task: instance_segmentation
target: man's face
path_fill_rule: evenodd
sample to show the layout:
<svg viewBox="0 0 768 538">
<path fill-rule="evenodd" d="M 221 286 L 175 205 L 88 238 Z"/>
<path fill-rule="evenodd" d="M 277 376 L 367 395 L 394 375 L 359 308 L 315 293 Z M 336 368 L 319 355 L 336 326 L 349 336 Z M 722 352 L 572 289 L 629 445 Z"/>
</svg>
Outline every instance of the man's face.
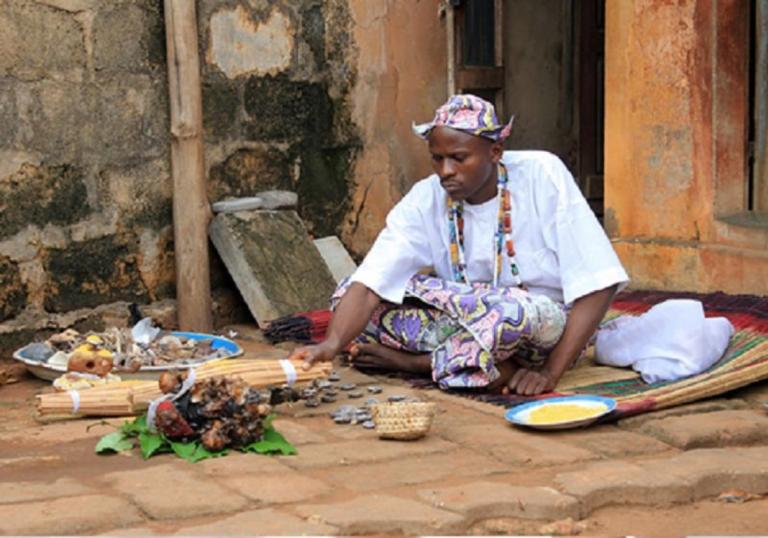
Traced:
<svg viewBox="0 0 768 538">
<path fill-rule="evenodd" d="M 438 126 L 431 130 L 429 136 L 429 148 L 432 158 L 433 169 L 440 179 L 442 186 L 455 201 L 467 200 L 471 203 L 481 203 L 490 199 L 496 194 L 495 171 L 502 154 L 502 148 L 500 143 L 442 126 Z"/>
</svg>

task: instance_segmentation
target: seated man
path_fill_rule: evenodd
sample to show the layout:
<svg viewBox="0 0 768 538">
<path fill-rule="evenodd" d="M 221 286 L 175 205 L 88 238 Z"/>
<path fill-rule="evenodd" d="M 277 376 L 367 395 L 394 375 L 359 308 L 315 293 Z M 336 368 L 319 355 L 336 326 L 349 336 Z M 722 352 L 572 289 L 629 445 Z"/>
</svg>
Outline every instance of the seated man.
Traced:
<svg viewBox="0 0 768 538">
<path fill-rule="evenodd" d="M 427 140 L 435 174 L 418 182 L 389 213 L 385 226 L 358 270 L 333 295 L 334 313 L 325 342 L 296 350 L 291 357 L 311 362 L 331 359 L 354 339 L 358 342 L 352 349 L 352 362 L 361 367 L 427 373 L 443 388 L 472 388 L 532 395 L 552 390 L 561 376 L 581 354 L 605 313 L 616 291 L 629 280 L 605 234 L 565 166 L 555 155 L 540 151 L 503 151 L 502 144 L 512 127 L 499 124 L 492 104 L 472 95 L 456 95 L 438 110 L 432 122 L 413 127 L 417 134 Z M 419 273 L 425 267 L 431 268 L 436 277 Z"/>
</svg>

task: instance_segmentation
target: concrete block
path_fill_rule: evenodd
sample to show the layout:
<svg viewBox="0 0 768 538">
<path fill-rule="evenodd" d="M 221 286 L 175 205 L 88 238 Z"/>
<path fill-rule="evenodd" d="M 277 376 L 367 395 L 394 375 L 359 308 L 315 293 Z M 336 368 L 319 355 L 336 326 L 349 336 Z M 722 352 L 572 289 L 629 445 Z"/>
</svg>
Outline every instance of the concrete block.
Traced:
<svg viewBox="0 0 768 538">
<path fill-rule="evenodd" d="M 666 505 L 679 502 L 689 502 L 692 498 L 692 488 L 690 482 L 678 476 L 630 463 L 618 461 L 593 463 L 579 471 L 558 474 L 554 480 L 562 492 L 578 499 L 584 510 L 584 515 L 600 507 L 611 504 L 639 504 Z"/>
<path fill-rule="evenodd" d="M 323 536 L 331 536 L 336 534 L 336 528 L 320 522 L 302 519 L 293 515 L 270 508 L 242 513 L 200 525 L 181 527 L 176 534 L 182 536 L 241 536 L 246 535 L 279 536 L 289 535 L 298 536 L 306 535 Z"/>
<path fill-rule="evenodd" d="M 145 468 L 129 471 L 111 473 L 102 477 L 103 481 L 112 488 L 127 496 L 147 514 L 154 519 L 175 519 L 236 511 L 245 507 L 248 503 L 247 499 L 213 482 L 206 476 L 197 474 L 186 461 L 180 461 L 156 466 L 149 470 Z"/>
<path fill-rule="evenodd" d="M 233 477 L 223 481 L 225 485 L 255 501 L 268 504 L 290 503 L 308 500 L 332 492 L 331 487 L 319 480 L 305 476 L 294 471 L 276 474 L 267 474 Z"/>
<path fill-rule="evenodd" d="M 92 492 L 91 488 L 85 486 L 77 481 L 67 478 L 60 478 L 52 482 L 0 482 L 0 504 L 34 501 L 49 499 L 60 497 L 67 497 L 86 494 Z"/>
<path fill-rule="evenodd" d="M 570 517 L 578 519 L 580 514 L 579 502 L 574 498 L 547 487 L 521 487 L 498 482 L 483 481 L 470 483 L 459 486 L 421 490 L 418 494 L 420 498 L 434 506 L 460 513 L 469 519 L 510 518 L 555 520 Z"/>
<path fill-rule="evenodd" d="M 217 215 L 213 220 L 209 229 L 210 237 L 254 317 L 260 325 L 280 317 L 303 311 L 327 308 L 330 297 L 335 288 L 335 282 L 309 237 L 304 225 L 296 213 L 292 211 L 255 211 Z"/>
<path fill-rule="evenodd" d="M 441 534 L 463 527 L 463 518 L 457 514 L 435 508 L 413 500 L 385 495 L 371 495 L 353 499 L 349 501 L 332 504 L 301 505 L 295 509 L 303 517 L 320 520 L 340 528 L 344 534 L 373 534 L 380 535 L 384 533 L 398 534 L 429 535 Z"/>
<path fill-rule="evenodd" d="M 395 462 L 387 462 L 360 464 L 339 469 L 331 469 L 325 478 L 341 487 L 362 492 L 372 492 L 387 488 L 418 484 L 454 477 L 475 477 L 508 471 L 511 467 L 486 456 L 467 450 L 460 449 L 445 453 L 419 455 L 412 457 L 406 455 Z"/>
<path fill-rule="evenodd" d="M 349 276 L 357 269 L 357 266 L 337 236 L 330 236 L 314 240 L 315 245 L 337 283 Z"/>
<path fill-rule="evenodd" d="M 0 535 L 82 535 L 99 528 L 134 525 L 142 521 L 142 517 L 138 510 L 127 501 L 114 496 L 102 495 L 86 495 L 38 502 L 4 505 L 0 506 Z"/>
<path fill-rule="evenodd" d="M 642 433 L 653 436 L 666 443 L 682 449 L 725 446 L 755 443 L 768 441 L 768 417 L 761 413 L 751 410 L 728 410 L 708 413 L 701 413 L 678 417 L 670 417 L 646 422 L 637 430 Z"/>
</svg>

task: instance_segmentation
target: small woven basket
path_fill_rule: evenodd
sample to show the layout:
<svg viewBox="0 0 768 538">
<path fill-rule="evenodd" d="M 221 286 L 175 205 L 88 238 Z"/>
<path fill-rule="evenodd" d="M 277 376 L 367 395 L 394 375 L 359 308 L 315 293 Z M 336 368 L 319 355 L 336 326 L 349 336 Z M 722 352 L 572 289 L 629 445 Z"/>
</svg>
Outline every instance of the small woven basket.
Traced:
<svg viewBox="0 0 768 538">
<path fill-rule="evenodd" d="M 428 431 L 431 426 L 436 410 L 436 404 L 432 402 L 393 402 L 374 405 L 371 409 L 377 433 L 381 439 L 413 440 L 423 437 Z"/>
</svg>

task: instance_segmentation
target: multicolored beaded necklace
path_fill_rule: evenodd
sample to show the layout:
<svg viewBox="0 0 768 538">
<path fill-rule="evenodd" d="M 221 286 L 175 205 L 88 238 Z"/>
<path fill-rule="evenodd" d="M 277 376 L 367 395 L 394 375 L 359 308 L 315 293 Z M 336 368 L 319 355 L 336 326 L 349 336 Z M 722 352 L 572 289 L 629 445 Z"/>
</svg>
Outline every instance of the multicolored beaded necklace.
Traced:
<svg viewBox="0 0 768 538">
<path fill-rule="evenodd" d="M 502 269 L 503 251 L 505 246 L 510 267 L 515 286 L 522 287 L 522 281 L 519 275 L 519 269 L 516 262 L 514 244 L 512 238 L 511 199 L 506 168 L 503 164 L 499 163 L 497 184 L 498 192 L 498 223 L 493 244 L 495 260 L 493 278 L 493 287 L 498 287 Z M 460 282 L 470 283 L 466 270 L 466 263 L 464 251 L 464 233 L 463 202 L 456 202 L 448 195 L 447 202 L 449 210 L 449 231 L 451 264 L 454 280 Z"/>
</svg>

